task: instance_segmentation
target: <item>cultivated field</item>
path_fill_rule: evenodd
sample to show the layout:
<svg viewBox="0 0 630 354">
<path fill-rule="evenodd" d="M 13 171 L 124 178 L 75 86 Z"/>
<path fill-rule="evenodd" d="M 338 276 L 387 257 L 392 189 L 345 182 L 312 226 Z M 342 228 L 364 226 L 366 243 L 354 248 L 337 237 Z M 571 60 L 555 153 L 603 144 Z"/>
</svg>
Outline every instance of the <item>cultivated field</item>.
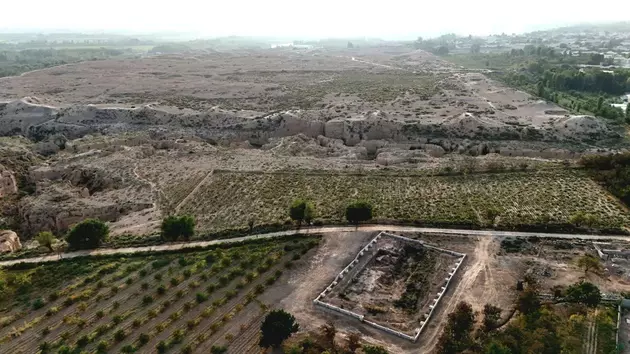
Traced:
<svg viewBox="0 0 630 354">
<path fill-rule="evenodd" d="M 498 217 L 493 221 L 500 226 L 509 226 L 549 223 L 568 223 L 576 213 L 582 212 L 596 216 L 592 226 L 603 228 L 617 228 L 627 223 L 627 215 L 623 207 L 594 182 L 579 171 L 554 170 L 534 172 L 517 172 L 460 176 L 411 177 L 392 176 L 335 174 L 214 172 L 197 191 L 196 197 L 186 202 L 181 208 L 181 212 L 195 215 L 202 230 L 215 230 L 247 226 L 248 220 L 254 220 L 256 224 L 285 222 L 288 218 L 287 209 L 293 199 L 300 197 L 311 201 L 315 204 L 316 218 L 331 222 L 342 222 L 345 208 L 349 201 L 357 199 L 367 200 L 374 205 L 374 219 L 379 220 L 400 220 L 408 222 L 457 224 L 462 225 L 490 225 L 488 211 L 491 207 L 498 211 Z"/>
<path fill-rule="evenodd" d="M 0 341 L 3 352 L 23 353 L 48 352 L 64 352 L 71 350 L 94 352 L 178 352 L 209 352 L 213 346 L 226 346 L 231 353 L 247 353 L 256 348 L 260 322 L 269 305 L 257 300 L 280 279 L 285 279 L 302 263 L 298 260 L 319 242 L 317 237 L 301 237 L 186 253 L 123 258 L 106 258 L 65 261 L 29 268 L 2 271 L 2 293 L 0 319 Z"/>
</svg>

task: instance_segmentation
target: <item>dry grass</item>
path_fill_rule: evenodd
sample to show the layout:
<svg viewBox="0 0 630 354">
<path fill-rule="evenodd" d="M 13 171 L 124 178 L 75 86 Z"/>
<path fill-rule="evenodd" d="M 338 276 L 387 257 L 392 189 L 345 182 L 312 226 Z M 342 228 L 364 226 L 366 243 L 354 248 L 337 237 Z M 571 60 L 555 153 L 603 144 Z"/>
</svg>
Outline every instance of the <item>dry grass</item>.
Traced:
<svg viewBox="0 0 630 354">
<path fill-rule="evenodd" d="M 595 183 L 579 171 L 554 170 L 548 171 L 426 177 L 324 174 L 216 172 L 199 190 L 195 198 L 184 205 L 180 211 L 195 215 L 202 230 L 214 230 L 245 226 L 252 217 L 257 224 L 288 221 L 287 209 L 292 200 L 299 197 L 312 201 L 315 206 L 317 218 L 329 221 L 342 221 L 345 208 L 349 201 L 357 199 L 367 200 L 373 204 L 375 219 L 386 220 L 390 219 L 439 223 L 488 225 L 487 210 L 494 207 L 500 216 L 494 221 L 503 226 L 543 223 L 566 223 L 579 211 L 597 216 L 596 227 L 618 227 L 627 223 L 628 219 L 623 207 Z"/>
</svg>

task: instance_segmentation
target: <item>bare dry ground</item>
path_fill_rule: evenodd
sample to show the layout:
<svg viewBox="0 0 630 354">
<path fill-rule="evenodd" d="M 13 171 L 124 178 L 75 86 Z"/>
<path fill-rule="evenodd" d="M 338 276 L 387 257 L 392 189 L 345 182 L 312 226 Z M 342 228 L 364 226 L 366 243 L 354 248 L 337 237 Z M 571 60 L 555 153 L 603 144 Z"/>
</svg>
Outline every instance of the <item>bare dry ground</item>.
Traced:
<svg viewBox="0 0 630 354">
<path fill-rule="evenodd" d="M 360 262 L 357 271 L 348 273 L 344 278 L 323 301 L 344 309 L 363 315 L 368 320 L 414 336 L 416 330 L 424 319 L 434 298 L 442 286 L 457 258 L 451 255 L 385 236 L 376 242 L 377 253 L 364 265 Z"/>
<path fill-rule="evenodd" d="M 497 306 L 503 310 L 502 317 L 507 318 L 511 313 L 518 293 L 516 283 L 530 273 L 539 283 L 541 293 L 552 293 L 555 286 L 565 287 L 583 279 L 596 283 L 604 293 L 628 291 L 630 287 L 626 274 L 619 276 L 617 269 L 622 269 L 627 273 L 630 269 L 628 265 L 617 260 L 618 267 L 612 267 L 610 263 L 604 264 L 606 271 L 601 274 L 586 273 L 576 265 L 577 257 L 594 251 L 591 243 L 578 241 L 558 240 L 534 242 L 532 248 L 524 248 L 521 252 L 508 254 L 501 247 L 501 239 L 490 236 L 481 237 L 425 235 L 414 233 L 402 233 L 403 236 L 421 239 L 428 243 L 467 254 L 466 260 L 457 274 L 417 343 L 412 343 L 362 324 L 358 321 L 315 306 L 311 302 L 354 257 L 359 250 L 372 239 L 375 233 L 350 233 L 327 234 L 305 268 L 291 277 L 287 285 L 288 289 L 278 306 L 294 314 L 305 331 L 315 331 L 328 321 L 332 321 L 343 335 L 359 331 L 368 342 L 384 346 L 393 353 L 430 353 L 434 348 L 448 315 L 460 301 L 469 302 L 478 314 L 487 303 Z M 630 243 L 622 242 L 614 245 L 618 247 L 628 247 Z"/>
<path fill-rule="evenodd" d="M 187 114 L 181 124 L 192 124 L 195 112 L 208 112 L 218 109 L 234 119 L 234 124 L 282 110 L 293 109 L 298 118 L 313 121 L 349 120 L 380 121 L 387 125 L 417 122 L 434 128 L 418 128 L 424 134 L 437 133 L 436 126 L 445 134 L 458 137 L 480 137 L 517 140 L 516 136 L 526 136 L 529 140 L 574 138 L 578 140 L 590 138 L 590 134 L 610 135 L 605 126 L 596 121 L 565 117 L 566 112 L 554 104 L 536 100 L 526 93 L 514 90 L 488 79 L 480 73 L 468 72 L 422 51 L 399 46 L 338 51 L 320 49 L 306 51 L 281 49 L 193 55 L 156 56 L 139 59 L 92 61 L 40 70 L 20 76 L 0 79 L 0 100 L 13 100 L 35 96 L 39 103 L 62 107 L 91 104 L 97 107 L 139 107 L 150 104 L 153 109 L 175 114 Z M 387 131 L 376 133 L 365 131 L 366 136 L 397 139 Z M 536 129 L 548 129 L 541 135 Z"/>
</svg>

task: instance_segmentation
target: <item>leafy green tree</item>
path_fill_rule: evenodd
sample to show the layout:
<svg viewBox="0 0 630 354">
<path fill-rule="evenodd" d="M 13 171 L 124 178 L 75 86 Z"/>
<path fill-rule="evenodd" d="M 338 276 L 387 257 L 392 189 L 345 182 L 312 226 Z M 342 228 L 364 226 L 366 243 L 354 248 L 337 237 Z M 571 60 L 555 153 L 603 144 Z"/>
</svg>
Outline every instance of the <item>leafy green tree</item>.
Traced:
<svg viewBox="0 0 630 354">
<path fill-rule="evenodd" d="M 596 307 L 601 301 L 601 293 L 598 287 L 593 284 L 589 282 L 580 282 L 575 284 L 571 285 L 567 288 L 566 293 L 565 300 L 569 302 L 581 303 L 587 306 L 592 307 Z"/>
<path fill-rule="evenodd" d="M 190 239 L 194 234 L 195 223 L 195 219 L 191 216 L 187 215 L 181 216 L 169 216 L 162 221 L 161 228 L 161 239 L 169 241 L 174 241 L 181 237 L 185 240 Z"/>
<path fill-rule="evenodd" d="M 39 245 L 47 248 L 52 252 L 54 251 L 53 246 L 52 246 L 55 241 L 55 238 L 53 234 L 49 231 L 43 231 L 39 233 L 38 233 L 35 238 Z"/>
<path fill-rule="evenodd" d="M 500 343 L 496 341 L 492 341 L 485 347 L 484 354 L 512 354 L 511 350 L 507 347 Z"/>
<path fill-rule="evenodd" d="M 583 269 L 585 273 L 586 274 L 590 270 L 594 270 L 598 273 L 602 271 L 604 269 L 603 268 L 599 259 L 598 258 L 591 255 L 586 254 L 577 259 L 577 266 Z"/>
<path fill-rule="evenodd" d="M 630 125 L 630 102 L 629 102 L 626 107 L 625 114 L 626 123 L 629 123 Z"/>
<path fill-rule="evenodd" d="M 299 329 L 299 325 L 296 321 L 294 316 L 282 310 L 273 310 L 267 314 L 261 326 L 261 334 L 259 342 L 259 346 L 263 348 L 273 347 L 277 348 L 294 333 L 296 333 Z"/>
<path fill-rule="evenodd" d="M 362 348 L 363 352 L 366 354 L 389 354 L 389 352 L 384 348 L 380 346 L 368 345 L 364 345 Z"/>
<path fill-rule="evenodd" d="M 522 292 L 517 300 L 517 308 L 522 314 L 527 315 L 535 313 L 540 309 L 541 303 L 537 292 L 534 288 L 530 286 Z"/>
<path fill-rule="evenodd" d="M 371 204 L 367 202 L 363 201 L 357 201 L 348 205 L 345 212 L 345 216 L 348 222 L 357 225 L 361 222 L 371 220 L 373 215 L 373 209 Z"/>
<path fill-rule="evenodd" d="M 464 302 L 460 302 L 454 311 L 448 315 L 448 321 L 443 331 L 438 340 L 437 349 L 437 353 L 446 354 L 462 352 L 470 347 L 472 343 L 471 333 L 475 323 L 475 314 L 470 304 Z"/>
<path fill-rule="evenodd" d="M 489 304 L 485 304 L 483 311 L 483 317 L 482 330 L 485 332 L 489 332 L 497 327 L 498 323 L 500 319 L 502 310 L 498 307 Z"/>
<path fill-rule="evenodd" d="M 74 249 L 90 249 L 98 247 L 109 235 L 109 227 L 103 222 L 96 219 L 87 219 L 75 225 L 68 233 L 66 239 L 70 247 Z"/>
<path fill-rule="evenodd" d="M 292 220 L 296 221 L 299 227 L 304 220 L 308 223 L 312 220 L 314 212 L 314 208 L 312 204 L 301 199 L 294 200 L 289 209 L 289 214 Z"/>
<path fill-rule="evenodd" d="M 604 99 L 601 95 L 598 99 L 597 104 L 597 111 L 600 111 L 601 110 L 603 105 Z"/>
<path fill-rule="evenodd" d="M 476 54 L 480 53 L 480 51 L 481 47 L 479 43 L 475 43 L 471 45 L 470 51 L 472 54 Z"/>
</svg>

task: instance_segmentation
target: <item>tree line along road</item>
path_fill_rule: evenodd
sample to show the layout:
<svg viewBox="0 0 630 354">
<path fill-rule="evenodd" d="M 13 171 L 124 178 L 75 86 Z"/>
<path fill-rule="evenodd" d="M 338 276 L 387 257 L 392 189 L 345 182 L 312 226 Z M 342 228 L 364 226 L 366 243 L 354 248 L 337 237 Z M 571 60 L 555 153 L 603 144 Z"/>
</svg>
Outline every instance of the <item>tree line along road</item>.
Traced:
<svg viewBox="0 0 630 354">
<path fill-rule="evenodd" d="M 174 251 L 192 248 L 205 247 L 221 244 L 235 243 L 252 240 L 276 238 L 298 234 L 309 235 L 341 232 L 370 231 L 413 232 L 418 232 L 428 234 L 435 234 L 459 236 L 488 237 L 531 237 L 591 240 L 625 240 L 630 241 L 630 236 L 610 235 L 559 234 L 551 233 L 521 232 L 505 231 L 428 228 L 408 226 L 384 225 L 364 225 L 357 228 L 353 226 L 313 227 L 239 237 L 206 241 L 194 241 L 178 243 L 173 243 L 151 246 L 144 246 L 121 248 L 101 248 L 90 250 L 73 251 L 59 254 L 54 254 L 37 257 L 16 259 L 0 261 L 0 267 L 23 263 L 44 263 L 80 257 L 132 254 L 139 253 L 167 251 Z"/>
</svg>

